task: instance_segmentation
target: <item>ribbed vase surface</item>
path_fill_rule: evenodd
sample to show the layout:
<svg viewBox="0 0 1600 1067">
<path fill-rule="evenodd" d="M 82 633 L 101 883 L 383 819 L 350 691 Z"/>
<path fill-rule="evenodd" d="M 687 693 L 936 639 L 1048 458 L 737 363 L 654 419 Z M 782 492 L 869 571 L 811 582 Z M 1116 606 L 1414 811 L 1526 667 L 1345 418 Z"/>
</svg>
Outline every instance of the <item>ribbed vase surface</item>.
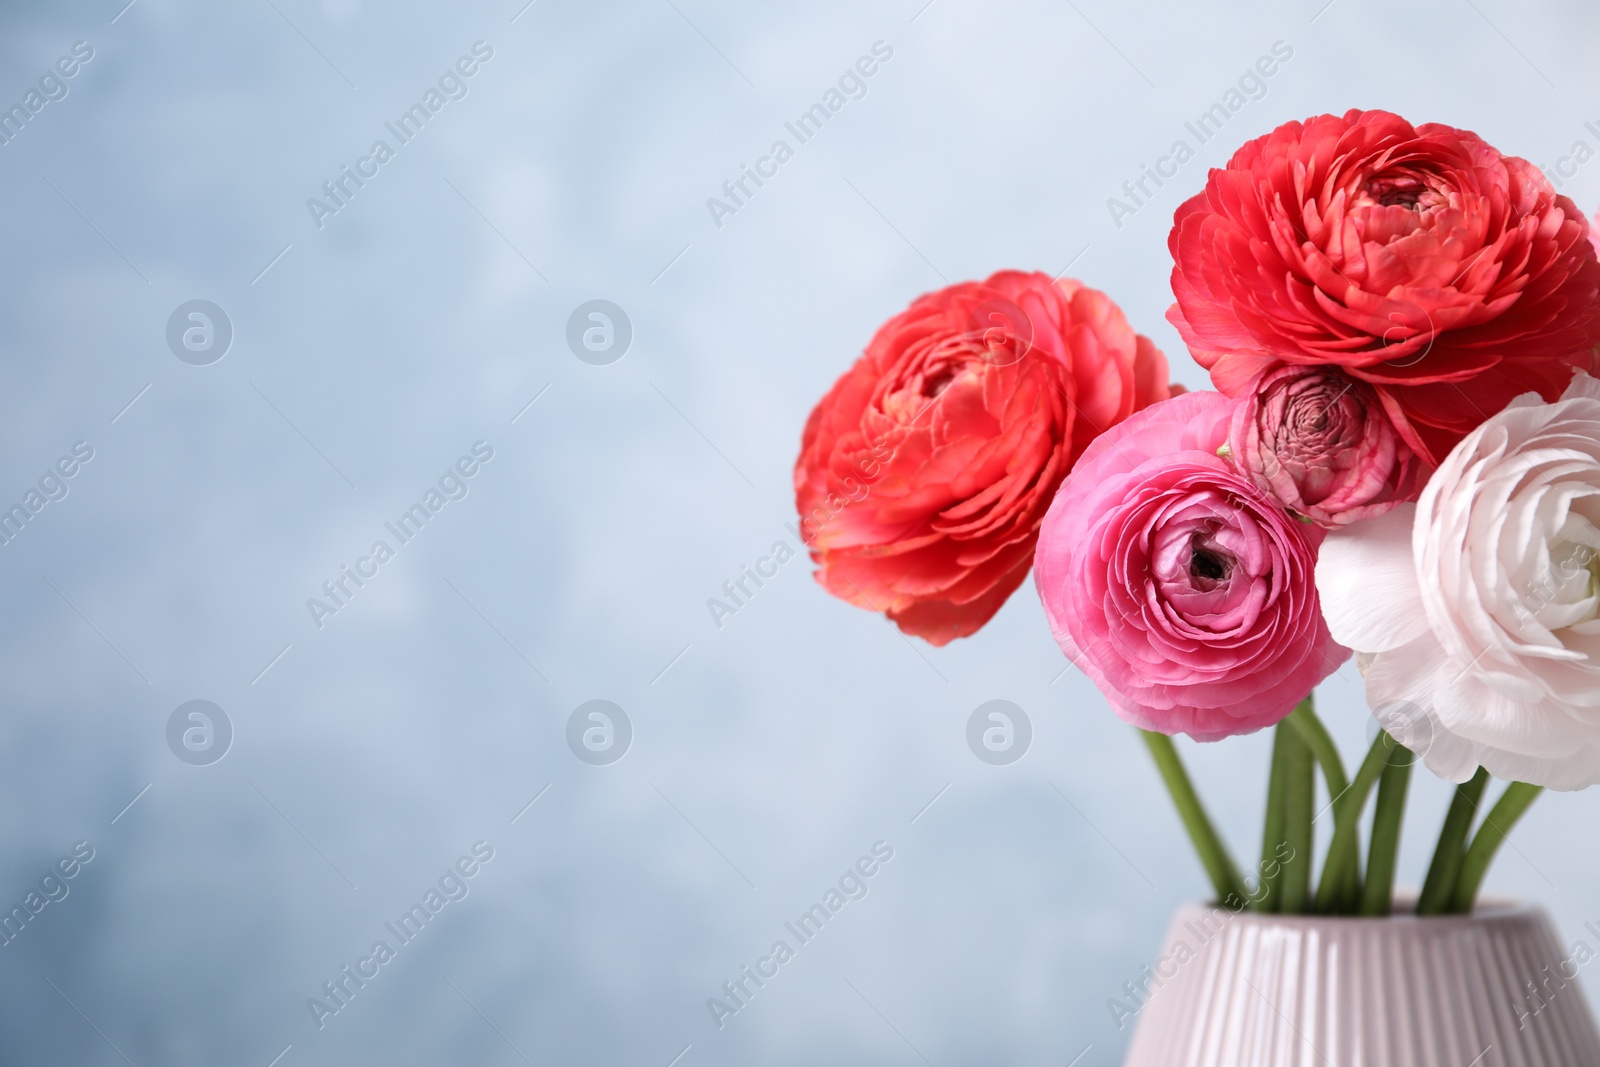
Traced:
<svg viewBox="0 0 1600 1067">
<path fill-rule="evenodd" d="M 1125 1005 L 1137 1015 L 1126 1067 L 1597 1067 L 1600 1063 L 1600 1036 L 1579 984 L 1579 974 L 1600 944 L 1600 927 L 1569 949 L 1562 946 L 1545 911 L 1536 907 L 1490 902 L 1470 916 L 1361 918 L 1272 916 L 1197 906 L 1179 909 L 1161 955 L 1127 991 Z"/>
</svg>

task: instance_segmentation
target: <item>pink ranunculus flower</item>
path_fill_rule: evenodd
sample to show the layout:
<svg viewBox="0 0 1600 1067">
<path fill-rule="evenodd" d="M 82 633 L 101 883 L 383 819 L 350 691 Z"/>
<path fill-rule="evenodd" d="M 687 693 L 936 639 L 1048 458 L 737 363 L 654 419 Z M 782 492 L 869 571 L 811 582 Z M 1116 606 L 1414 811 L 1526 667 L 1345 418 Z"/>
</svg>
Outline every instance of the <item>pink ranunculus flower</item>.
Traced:
<svg viewBox="0 0 1600 1067">
<path fill-rule="evenodd" d="M 1373 388 L 1332 366 L 1290 366 L 1267 371 L 1246 389 L 1244 398 L 1235 408 L 1228 442 L 1234 463 L 1262 489 L 1295 514 L 1328 528 L 1378 516 L 1419 492 L 1421 463 L 1396 431 Z"/>
<path fill-rule="evenodd" d="M 1218 454 L 1228 435 L 1234 403 L 1216 393 L 1200 391 L 1157 403 L 1102 434 L 1090 445 L 1056 496 L 1042 526 L 1034 574 L 1054 635 L 1065 652 L 1105 693 L 1121 717 L 1142 728 L 1209 741 L 1260 729 L 1278 722 L 1349 654 L 1333 643 L 1320 611 L 1313 575 L 1321 529 L 1297 521 Z"/>
<path fill-rule="evenodd" d="M 1518 398 L 1459 443 L 1429 480 L 1418 503 L 1329 534 L 1322 547 L 1316 578 L 1334 637 L 1357 650 L 1370 707 L 1406 718 L 1409 732 L 1424 739 L 1419 753 L 1428 768 L 1449 781 L 1465 782 L 1480 764 L 1495 776 L 1568 791 L 1600 783 L 1600 382 L 1580 372 L 1558 402 L 1545 403 L 1533 392 Z"/>
</svg>

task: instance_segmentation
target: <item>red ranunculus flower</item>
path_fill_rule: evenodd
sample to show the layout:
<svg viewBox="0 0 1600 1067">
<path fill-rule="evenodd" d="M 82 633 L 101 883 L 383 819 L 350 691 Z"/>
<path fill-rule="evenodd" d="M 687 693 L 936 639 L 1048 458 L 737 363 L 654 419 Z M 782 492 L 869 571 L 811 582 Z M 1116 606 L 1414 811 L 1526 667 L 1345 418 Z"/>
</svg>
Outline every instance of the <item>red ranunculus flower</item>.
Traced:
<svg viewBox="0 0 1600 1067">
<path fill-rule="evenodd" d="M 794 474 L 801 531 L 818 566 L 817 579 L 828 591 L 854 604 L 884 613 L 904 631 L 938 645 L 975 632 L 992 617 L 1029 572 L 1039 527 L 1057 488 L 1083 449 L 1098 433 L 1168 394 L 1166 360 L 1149 340 L 1133 332 L 1120 309 L 1103 294 L 1071 280 L 1055 281 L 1045 274 L 1008 271 L 923 296 L 878 331 L 859 360 L 836 383 L 809 416 Z"/>
<path fill-rule="evenodd" d="M 1574 367 L 1589 367 L 1600 335 L 1600 267 L 1584 216 L 1532 163 L 1502 154 L 1472 133 L 1433 123 L 1416 128 L 1388 111 L 1352 111 L 1288 123 L 1238 149 L 1225 169 L 1211 171 L 1205 190 L 1179 207 L 1170 240 L 1176 301 L 1168 316 L 1221 392 L 1236 396 L 1256 374 L 1276 364 L 1335 364 L 1373 385 L 1403 438 L 1428 462 L 1436 465 L 1457 441 L 1519 394 L 1533 390 L 1553 401 L 1567 385 Z"/>
</svg>

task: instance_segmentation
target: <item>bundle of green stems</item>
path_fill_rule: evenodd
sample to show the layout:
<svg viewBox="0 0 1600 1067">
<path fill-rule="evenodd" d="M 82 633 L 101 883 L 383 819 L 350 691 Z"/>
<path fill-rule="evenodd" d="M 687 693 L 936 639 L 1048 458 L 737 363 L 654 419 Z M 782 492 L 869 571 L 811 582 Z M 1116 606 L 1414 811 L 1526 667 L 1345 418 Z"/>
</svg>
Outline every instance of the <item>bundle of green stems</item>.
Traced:
<svg viewBox="0 0 1600 1067">
<path fill-rule="evenodd" d="M 1386 916 L 1394 909 L 1395 866 L 1412 768 L 1417 756 L 1381 730 L 1352 778 L 1348 778 L 1337 749 L 1308 697 L 1275 728 L 1259 874 L 1254 886 L 1246 882 L 1207 814 L 1170 736 L 1147 731 L 1143 734 L 1214 889 L 1218 906 L 1270 913 L 1307 915 Z M 1488 868 L 1507 834 L 1541 791 L 1541 787 L 1512 781 L 1485 814 L 1482 805 L 1489 777 L 1481 766 L 1470 780 L 1455 788 L 1415 909 L 1418 916 L 1471 913 Z M 1333 829 L 1318 877 L 1313 880 L 1314 824 L 1331 809 Z M 1368 798 L 1376 793 L 1363 863 L 1361 829 Z M 1316 779 L 1319 766 L 1329 800 L 1319 812 L 1316 806 Z"/>
</svg>

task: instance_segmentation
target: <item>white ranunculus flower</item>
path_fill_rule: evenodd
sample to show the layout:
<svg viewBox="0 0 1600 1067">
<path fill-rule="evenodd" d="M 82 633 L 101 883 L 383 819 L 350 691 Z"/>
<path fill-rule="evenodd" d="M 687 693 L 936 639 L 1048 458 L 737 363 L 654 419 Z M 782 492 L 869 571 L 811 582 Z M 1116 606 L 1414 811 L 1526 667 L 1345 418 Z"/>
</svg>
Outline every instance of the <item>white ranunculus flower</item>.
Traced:
<svg viewBox="0 0 1600 1067">
<path fill-rule="evenodd" d="M 1448 781 L 1465 782 L 1480 764 L 1496 777 L 1573 791 L 1600 782 L 1600 436 L 1600 382 L 1579 372 L 1559 402 L 1545 404 L 1535 393 L 1519 397 L 1458 444 L 1429 481 L 1418 503 L 1329 534 L 1321 548 L 1316 577 L 1324 613 L 1334 639 L 1357 651 L 1371 707 L 1380 711 L 1409 707 L 1418 718 L 1411 731 L 1426 766 Z"/>
</svg>

